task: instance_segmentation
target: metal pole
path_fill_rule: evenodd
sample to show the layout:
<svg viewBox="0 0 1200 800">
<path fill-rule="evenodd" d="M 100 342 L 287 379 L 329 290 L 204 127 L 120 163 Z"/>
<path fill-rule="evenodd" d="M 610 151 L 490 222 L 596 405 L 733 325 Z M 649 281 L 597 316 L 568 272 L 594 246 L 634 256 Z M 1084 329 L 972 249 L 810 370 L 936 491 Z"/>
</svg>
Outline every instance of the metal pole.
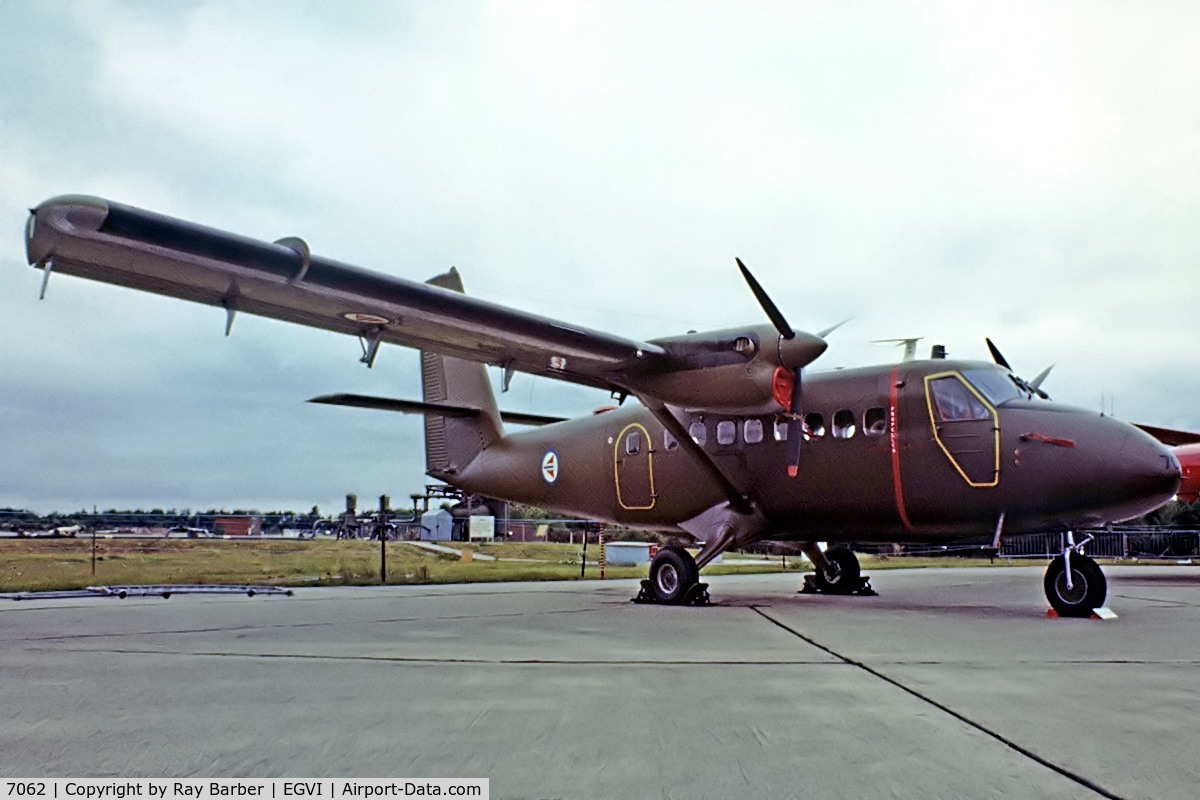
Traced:
<svg viewBox="0 0 1200 800">
<path fill-rule="evenodd" d="M 585 577 L 586 563 L 587 535 L 587 526 L 585 525 L 582 532 L 583 540 L 583 545 L 581 561 L 581 578 Z"/>
<path fill-rule="evenodd" d="M 91 535 L 91 575 L 96 576 L 96 533 L 94 528 Z"/>
<path fill-rule="evenodd" d="M 381 495 L 380 502 L 379 521 L 377 525 L 377 529 L 380 540 L 381 547 L 380 554 L 380 581 L 383 585 L 387 583 L 386 550 L 386 540 L 387 512 L 390 499 L 385 495 Z"/>
<path fill-rule="evenodd" d="M 602 528 L 598 536 L 600 552 L 599 561 L 600 579 L 605 580 L 606 560 L 606 544 L 605 535 Z"/>
</svg>

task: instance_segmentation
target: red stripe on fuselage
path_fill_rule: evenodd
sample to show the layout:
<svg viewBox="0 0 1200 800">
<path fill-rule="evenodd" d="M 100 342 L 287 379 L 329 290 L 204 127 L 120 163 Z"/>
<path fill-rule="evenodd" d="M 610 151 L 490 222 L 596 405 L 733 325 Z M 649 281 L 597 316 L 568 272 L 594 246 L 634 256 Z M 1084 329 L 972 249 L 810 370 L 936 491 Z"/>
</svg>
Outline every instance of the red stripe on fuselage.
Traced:
<svg viewBox="0 0 1200 800">
<path fill-rule="evenodd" d="M 907 515 L 903 493 L 900 469 L 898 415 L 898 375 L 899 369 L 898 365 L 893 368 L 890 379 L 889 400 L 889 427 L 894 493 L 897 511 L 901 521 L 906 529 L 910 532 L 915 531 Z"/>
</svg>

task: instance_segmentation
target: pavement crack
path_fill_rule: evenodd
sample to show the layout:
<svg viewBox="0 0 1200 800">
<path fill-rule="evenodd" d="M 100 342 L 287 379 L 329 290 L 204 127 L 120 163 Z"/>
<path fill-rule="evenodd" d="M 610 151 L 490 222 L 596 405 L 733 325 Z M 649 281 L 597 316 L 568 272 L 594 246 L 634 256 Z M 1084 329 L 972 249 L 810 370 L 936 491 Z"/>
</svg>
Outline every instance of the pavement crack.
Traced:
<svg viewBox="0 0 1200 800">
<path fill-rule="evenodd" d="M 993 739 L 1025 757 L 1051 770 L 1101 796 L 1113 800 L 1124 800 L 1121 796 L 1113 793 L 1080 774 L 1053 762 L 1001 734 L 997 731 L 972 719 L 925 694 L 881 672 L 862 662 L 838 652 L 771 616 L 758 606 L 751 605 L 751 609 L 761 617 L 799 639 L 848 665 L 856 668 L 910 695 L 924 703 L 950 716 Z"/>
<path fill-rule="evenodd" d="M 70 652 L 115 655 L 143 655 L 224 658 L 250 660 L 281 660 L 413 664 L 471 664 L 537 666 L 600 666 L 749 667 L 805 666 L 840 668 L 842 665 L 823 660 L 788 659 L 772 660 L 666 659 L 567 659 L 545 658 L 499 658 L 436 656 L 359 655 L 331 655 L 292 653 L 252 653 L 229 651 L 185 651 L 148 648 L 142 649 L 114 648 L 78 648 Z M 45 648 L 31 648 L 29 652 L 60 652 Z"/>
<path fill-rule="evenodd" d="M 291 630 L 330 627 L 335 627 L 345 623 L 338 621 L 302 622 L 281 624 L 226 625 L 179 629 L 144 630 L 129 632 L 97 632 L 17 638 L 6 640 L 12 642 L 74 641 L 92 639 L 153 636 L 170 636 L 215 633 L 242 633 L 256 631 Z M 589 613 L 593 609 L 561 609 L 543 611 L 454 615 L 445 615 L 433 617 L 401 617 L 364 620 L 361 624 L 369 625 L 438 622 L 454 622 L 467 620 L 513 618 L 530 616 Z"/>
</svg>

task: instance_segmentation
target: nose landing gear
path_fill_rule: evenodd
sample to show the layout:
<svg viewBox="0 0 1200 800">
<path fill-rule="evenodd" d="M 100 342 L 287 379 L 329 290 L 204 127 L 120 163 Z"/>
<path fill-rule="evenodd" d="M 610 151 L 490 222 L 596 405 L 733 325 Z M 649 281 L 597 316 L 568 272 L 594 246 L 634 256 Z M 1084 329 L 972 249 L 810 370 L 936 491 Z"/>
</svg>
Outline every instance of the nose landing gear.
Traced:
<svg viewBox="0 0 1200 800">
<path fill-rule="evenodd" d="M 1082 548 L 1095 537 L 1090 536 L 1076 545 L 1073 533 L 1067 532 L 1068 543 L 1062 555 L 1056 557 L 1050 562 L 1044 577 L 1044 588 L 1046 596 L 1055 612 L 1062 617 L 1088 617 L 1094 610 L 1103 606 L 1107 592 L 1106 579 L 1098 564 L 1082 552 Z"/>
</svg>

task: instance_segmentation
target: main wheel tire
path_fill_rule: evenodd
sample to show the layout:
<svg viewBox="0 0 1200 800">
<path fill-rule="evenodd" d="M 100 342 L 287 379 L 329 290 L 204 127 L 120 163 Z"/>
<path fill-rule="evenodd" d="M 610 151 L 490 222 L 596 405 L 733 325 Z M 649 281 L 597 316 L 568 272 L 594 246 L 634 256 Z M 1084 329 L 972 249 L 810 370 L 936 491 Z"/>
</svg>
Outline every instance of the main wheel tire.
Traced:
<svg viewBox="0 0 1200 800">
<path fill-rule="evenodd" d="M 698 583 L 699 570 L 691 554 L 677 545 L 661 548 L 651 563 L 649 578 L 651 589 L 657 602 L 671 604 L 682 603 L 693 586 Z"/>
<path fill-rule="evenodd" d="M 1065 561 L 1062 555 L 1051 560 L 1044 577 L 1044 588 L 1046 596 L 1052 607 L 1062 617 L 1089 617 L 1094 610 L 1104 604 L 1107 588 L 1105 576 L 1095 561 L 1087 556 L 1072 554 L 1070 559 L 1072 587 L 1067 586 Z"/>
<path fill-rule="evenodd" d="M 816 570 L 815 581 L 819 591 L 834 594 L 848 594 L 860 588 L 862 584 L 860 564 L 856 556 L 850 548 L 840 545 L 827 548 L 824 553 L 826 560 L 830 562 L 831 575 L 820 569 Z"/>
</svg>

